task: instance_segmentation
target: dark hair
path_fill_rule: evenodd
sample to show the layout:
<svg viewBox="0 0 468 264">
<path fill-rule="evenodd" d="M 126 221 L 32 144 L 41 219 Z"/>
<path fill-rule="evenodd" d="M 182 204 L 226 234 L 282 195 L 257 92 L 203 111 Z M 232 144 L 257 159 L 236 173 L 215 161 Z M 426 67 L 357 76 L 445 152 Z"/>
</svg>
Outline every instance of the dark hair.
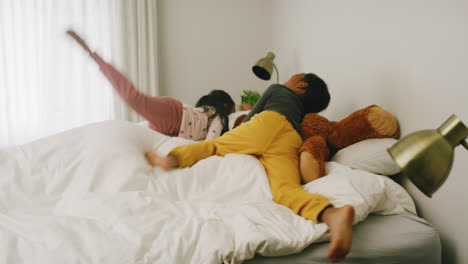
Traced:
<svg viewBox="0 0 468 264">
<path fill-rule="evenodd" d="M 215 113 L 209 117 L 210 120 L 214 118 L 218 115 L 220 116 L 223 127 L 221 134 L 226 133 L 229 129 L 229 121 L 228 117 L 231 112 L 231 110 L 235 107 L 235 103 L 232 99 L 230 95 L 226 92 L 222 90 L 213 90 L 207 95 L 201 97 L 196 103 L 196 107 L 203 107 L 206 112 L 209 106 L 215 108 Z"/>
<path fill-rule="evenodd" d="M 305 114 L 310 113 L 318 113 L 324 110 L 328 107 L 330 100 L 330 95 L 326 84 L 321 78 L 316 75 L 312 73 L 307 73 L 303 79 L 303 81 L 307 82 L 308 86 L 305 93 L 303 97 L 303 103 Z"/>
</svg>

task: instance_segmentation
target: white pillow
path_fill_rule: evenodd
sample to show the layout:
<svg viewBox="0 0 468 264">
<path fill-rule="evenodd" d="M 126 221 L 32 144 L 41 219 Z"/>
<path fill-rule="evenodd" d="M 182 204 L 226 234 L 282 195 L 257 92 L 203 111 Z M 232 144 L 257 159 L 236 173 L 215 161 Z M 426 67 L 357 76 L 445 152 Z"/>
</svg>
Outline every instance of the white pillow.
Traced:
<svg viewBox="0 0 468 264">
<path fill-rule="evenodd" d="M 394 175 L 402 170 L 395 164 L 387 150 L 391 146 L 397 142 L 397 140 L 392 138 L 374 138 L 372 139 L 368 139 L 358 142 L 340 150 L 332 157 L 331 161 L 332 161 L 345 165 L 354 169 L 358 169 L 381 175 Z"/>
<path fill-rule="evenodd" d="M 340 207 L 349 204 L 353 205 L 355 212 L 354 224 L 361 221 L 370 213 L 385 215 L 402 213 L 405 211 L 416 213 L 415 204 L 406 190 L 400 185 L 388 177 L 356 169 L 352 169 L 347 166 L 334 162 L 326 162 L 327 176 L 317 179 L 306 184 L 303 188 L 307 191 L 313 193 L 320 194 L 328 198 L 335 207 Z"/>
</svg>

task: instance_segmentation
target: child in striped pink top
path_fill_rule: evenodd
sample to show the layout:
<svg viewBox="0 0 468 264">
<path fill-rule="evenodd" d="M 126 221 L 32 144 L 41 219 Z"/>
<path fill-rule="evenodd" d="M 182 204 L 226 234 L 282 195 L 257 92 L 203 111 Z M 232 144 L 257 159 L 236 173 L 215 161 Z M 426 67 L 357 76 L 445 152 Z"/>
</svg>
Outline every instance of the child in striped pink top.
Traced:
<svg viewBox="0 0 468 264">
<path fill-rule="evenodd" d="M 110 82 L 115 90 L 128 106 L 138 113 L 149 122 L 149 127 L 154 130 L 170 136 L 177 136 L 194 140 L 214 139 L 228 130 L 228 115 L 235 111 L 235 104 L 229 94 L 221 90 L 214 90 L 208 94 L 199 99 L 195 107 L 185 104 L 174 98 L 162 96 L 150 96 L 138 91 L 130 81 L 112 65 L 106 62 L 97 54 L 91 51 L 84 41 L 73 31 L 66 32 L 75 39 L 90 55 L 99 66 L 103 74 Z"/>
</svg>

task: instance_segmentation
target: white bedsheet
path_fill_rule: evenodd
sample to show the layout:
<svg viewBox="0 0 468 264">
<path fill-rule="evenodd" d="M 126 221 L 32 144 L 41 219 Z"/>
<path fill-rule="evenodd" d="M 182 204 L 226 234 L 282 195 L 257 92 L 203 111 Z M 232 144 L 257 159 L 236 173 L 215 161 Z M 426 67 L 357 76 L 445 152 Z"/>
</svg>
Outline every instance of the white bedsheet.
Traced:
<svg viewBox="0 0 468 264">
<path fill-rule="evenodd" d="M 184 139 L 167 137 L 139 125 L 120 121 L 106 121 L 74 129 L 21 146 L 0 150 L 0 263 L 88 263 L 126 263 L 238 263 L 251 258 L 257 253 L 270 256 L 297 253 L 311 243 L 327 238 L 327 225 L 314 223 L 296 215 L 287 208 L 272 202 L 267 177 L 261 164 L 252 156 L 231 154 L 224 157 L 213 156 L 198 163 L 192 167 L 165 172 L 148 164 L 144 156 L 145 151 L 155 149 L 164 155 L 174 147 L 192 142 Z M 327 163 L 330 175 L 305 185 L 306 190 L 325 194 L 336 205 L 353 204 L 356 210 L 355 223 L 363 220 L 369 213 L 396 214 L 405 211 L 415 212 L 414 204 L 406 191 L 387 177 L 350 169 L 336 163 Z"/>
</svg>

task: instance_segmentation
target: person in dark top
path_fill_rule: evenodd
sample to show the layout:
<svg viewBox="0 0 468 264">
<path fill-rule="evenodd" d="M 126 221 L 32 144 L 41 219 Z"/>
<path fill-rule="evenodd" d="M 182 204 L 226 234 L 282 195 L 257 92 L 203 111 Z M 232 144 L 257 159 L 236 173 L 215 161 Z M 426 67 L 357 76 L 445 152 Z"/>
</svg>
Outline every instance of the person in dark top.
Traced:
<svg viewBox="0 0 468 264">
<path fill-rule="evenodd" d="M 291 209 L 294 213 L 317 223 L 325 222 L 330 227 L 331 241 L 327 257 L 334 262 L 342 261 L 350 251 L 354 213 L 354 208 L 350 205 L 337 208 L 324 196 L 307 192 L 302 188 L 299 167 L 298 151 L 302 144 L 302 140 L 299 132 L 299 126 L 305 114 L 310 113 L 317 113 L 323 110 L 328 106 L 330 99 L 328 88 L 324 81 L 316 75 L 310 74 L 295 74 L 283 85 L 277 84 L 271 85 L 264 93 L 241 125 L 226 133 L 216 139 L 174 148 L 167 157 L 161 157 L 152 151 L 146 152 L 146 157 L 151 164 L 165 169 L 181 167 L 189 167 L 201 160 L 214 155 L 223 156 L 230 153 L 243 154 L 248 154 L 256 156 L 264 167 L 268 176 L 274 201 Z"/>
</svg>

